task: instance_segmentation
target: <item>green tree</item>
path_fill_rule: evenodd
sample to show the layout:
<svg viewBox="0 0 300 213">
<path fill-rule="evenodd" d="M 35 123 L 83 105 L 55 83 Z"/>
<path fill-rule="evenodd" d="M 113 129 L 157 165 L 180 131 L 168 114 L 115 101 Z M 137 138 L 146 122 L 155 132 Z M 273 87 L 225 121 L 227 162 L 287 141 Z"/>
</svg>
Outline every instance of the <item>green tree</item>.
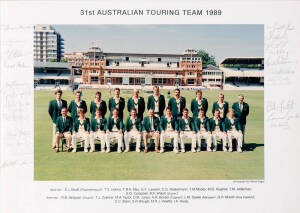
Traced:
<svg viewBox="0 0 300 213">
<path fill-rule="evenodd" d="M 200 50 L 199 49 L 198 54 L 202 59 L 202 63 L 203 67 L 205 67 L 209 64 L 213 65 L 215 66 L 216 64 L 215 57 L 211 55 L 209 55 L 209 53 L 204 50 Z"/>
<path fill-rule="evenodd" d="M 66 58 L 62 58 L 61 61 L 62 62 L 68 62 Z"/>
</svg>

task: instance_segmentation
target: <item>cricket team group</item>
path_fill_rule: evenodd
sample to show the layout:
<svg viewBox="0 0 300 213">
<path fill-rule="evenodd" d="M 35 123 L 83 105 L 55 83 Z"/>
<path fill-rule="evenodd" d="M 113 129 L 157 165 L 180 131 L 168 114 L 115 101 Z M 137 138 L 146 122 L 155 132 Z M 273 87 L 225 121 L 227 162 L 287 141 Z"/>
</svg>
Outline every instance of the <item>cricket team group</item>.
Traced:
<svg viewBox="0 0 300 213">
<path fill-rule="evenodd" d="M 53 130 L 52 149 L 59 153 L 59 143 L 63 138 L 66 142 L 67 152 L 77 152 L 77 140 L 84 148 L 84 152 L 95 152 L 95 140 L 100 141 L 101 152 L 110 152 L 110 148 L 113 141 L 117 140 L 118 144 L 117 153 L 130 151 L 130 144 L 135 138 L 136 142 L 135 152 L 141 152 L 141 144 L 142 140 L 144 144 L 144 153 L 148 152 L 147 139 L 154 139 L 155 143 L 155 152 L 162 153 L 165 151 L 164 145 L 167 138 L 171 139 L 173 143 L 173 151 L 177 153 L 186 151 L 184 140 L 189 137 L 192 141 L 191 148 L 191 152 L 201 152 L 202 139 L 206 142 L 206 150 L 210 152 L 217 151 L 217 140 L 221 140 L 223 152 L 233 152 L 233 138 L 237 142 L 236 149 L 237 152 L 242 152 L 242 147 L 244 143 L 244 136 L 246 124 L 246 119 L 249 113 L 249 105 L 244 101 L 244 95 L 238 95 L 237 102 L 233 103 L 229 110 L 229 103 L 224 100 L 224 94 L 220 93 L 218 97 L 218 101 L 214 102 L 212 108 L 212 118 L 207 118 L 208 103 L 206 98 L 202 97 L 202 91 L 197 89 L 195 98 L 191 102 L 190 110 L 194 116 L 189 117 L 189 109 L 186 108 L 186 99 L 180 95 L 180 89 L 174 89 L 174 96 L 169 99 L 167 107 L 164 96 L 159 93 L 159 86 L 153 86 L 153 94 L 148 97 L 147 106 L 143 97 L 139 96 L 139 90 L 135 89 L 132 96 L 127 100 L 127 109 L 130 114 L 123 123 L 123 112 L 125 108 L 125 99 L 120 96 L 120 88 L 114 88 L 114 96 L 110 98 L 108 103 L 109 115 L 108 119 L 104 118 L 107 112 L 107 104 L 101 97 L 101 92 L 96 92 L 95 99 L 91 101 L 90 107 L 91 119 L 87 118 L 85 115 L 88 109 L 85 101 L 81 98 L 82 92 L 78 90 L 75 94 L 75 98 L 68 106 L 66 101 L 62 99 L 62 90 L 59 89 L 55 91 L 56 99 L 50 101 L 48 111 L 53 123 Z M 148 115 L 144 117 L 144 113 L 146 106 L 148 110 Z M 68 111 L 71 116 L 68 116 Z"/>
</svg>

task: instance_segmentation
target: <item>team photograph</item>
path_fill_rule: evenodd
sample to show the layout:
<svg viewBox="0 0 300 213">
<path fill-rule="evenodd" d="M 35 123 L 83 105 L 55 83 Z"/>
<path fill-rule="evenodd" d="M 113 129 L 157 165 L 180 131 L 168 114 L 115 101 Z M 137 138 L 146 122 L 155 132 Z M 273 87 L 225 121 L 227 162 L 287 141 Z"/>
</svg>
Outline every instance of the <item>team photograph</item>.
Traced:
<svg viewBox="0 0 300 213">
<path fill-rule="evenodd" d="M 195 25 L 191 26 L 179 25 L 100 26 L 36 25 L 34 32 L 34 180 L 235 180 L 264 179 L 264 65 L 263 50 L 264 30 L 263 25 Z M 81 40 L 73 33 L 79 30 L 86 31 L 90 40 Z M 181 49 L 192 44 L 200 48 Z M 102 48 L 97 45 L 101 42 Z"/>
</svg>

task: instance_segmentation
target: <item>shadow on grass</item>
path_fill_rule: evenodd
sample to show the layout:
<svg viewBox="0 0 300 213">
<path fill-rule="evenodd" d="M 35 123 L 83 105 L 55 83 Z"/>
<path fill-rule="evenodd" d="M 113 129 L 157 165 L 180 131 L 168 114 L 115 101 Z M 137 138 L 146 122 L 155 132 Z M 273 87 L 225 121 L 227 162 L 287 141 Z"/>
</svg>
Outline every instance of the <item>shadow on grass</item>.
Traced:
<svg viewBox="0 0 300 213">
<path fill-rule="evenodd" d="M 265 145 L 264 144 L 258 143 L 248 142 L 250 143 L 245 143 L 243 147 L 243 151 L 254 151 L 257 147 L 261 147 Z M 165 147 L 164 148 L 165 152 L 172 152 L 173 150 L 173 143 L 165 143 Z M 149 144 L 149 142 L 147 143 L 148 151 L 155 151 L 155 143 L 151 141 Z M 111 145 L 111 149 L 109 149 L 113 152 L 117 151 L 117 148 L 118 144 L 116 143 L 112 143 Z M 135 142 L 131 142 L 130 145 L 130 151 L 135 151 L 136 145 L 136 143 Z M 190 151 L 192 146 L 191 143 L 185 143 L 185 149 L 186 151 Z M 97 151 L 101 151 L 101 147 L 100 143 L 96 143 L 95 146 L 95 150 Z M 219 142 L 217 145 L 217 151 L 222 151 L 222 143 Z M 206 144 L 204 143 L 202 143 L 201 147 L 201 151 L 206 151 Z M 236 143 L 237 142 L 233 141 L 233 150 L 236 150 Z M 77 149 L 78 151 L 82 151 L 85 149 L 82 147 L 78 147 Z M 145 143 L 141 142 L 141 150 L 144 150 L 144 144 Z M 179 147 L 177 148 L 181 148 L 179 143 L 178 145 Z"/>
</svg>

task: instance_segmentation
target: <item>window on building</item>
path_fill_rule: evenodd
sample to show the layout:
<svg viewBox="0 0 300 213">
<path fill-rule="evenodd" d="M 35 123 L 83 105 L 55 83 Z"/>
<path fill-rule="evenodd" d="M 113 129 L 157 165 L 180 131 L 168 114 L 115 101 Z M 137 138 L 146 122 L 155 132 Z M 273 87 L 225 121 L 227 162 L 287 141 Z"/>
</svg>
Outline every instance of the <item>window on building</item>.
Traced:
<svg viewBox="0 0 300 213">
<path fill-rule="evenodd" d="M 86 75 L 85 79 L 85 83 L 88 83 L 88 77 Z"/>
<path fill-rule="evenodd" d="M 196 80 L 192 79 L 188 79 L 187 82 L 188 85 L 194 84 L 194 81 Z"/>
<path fill-rule="evenodd" d="M 91 77 L 91 83 L 98 83 L 98 77 Z"/>
<path fill-rule="evenodd" d="M 125 60 L 128 61 L 129 61 L 129 57 L 126 57 Z"/>
<path fill-rule="evenodd" d="M 129 84 L 133 84 L 134 80 L 133 78 L 129 78 Z"/>
<path fill-rule="evenodd" d="M 161 62 L 161 58 L 158 58 L 158 62 Z"/>
</svg>

